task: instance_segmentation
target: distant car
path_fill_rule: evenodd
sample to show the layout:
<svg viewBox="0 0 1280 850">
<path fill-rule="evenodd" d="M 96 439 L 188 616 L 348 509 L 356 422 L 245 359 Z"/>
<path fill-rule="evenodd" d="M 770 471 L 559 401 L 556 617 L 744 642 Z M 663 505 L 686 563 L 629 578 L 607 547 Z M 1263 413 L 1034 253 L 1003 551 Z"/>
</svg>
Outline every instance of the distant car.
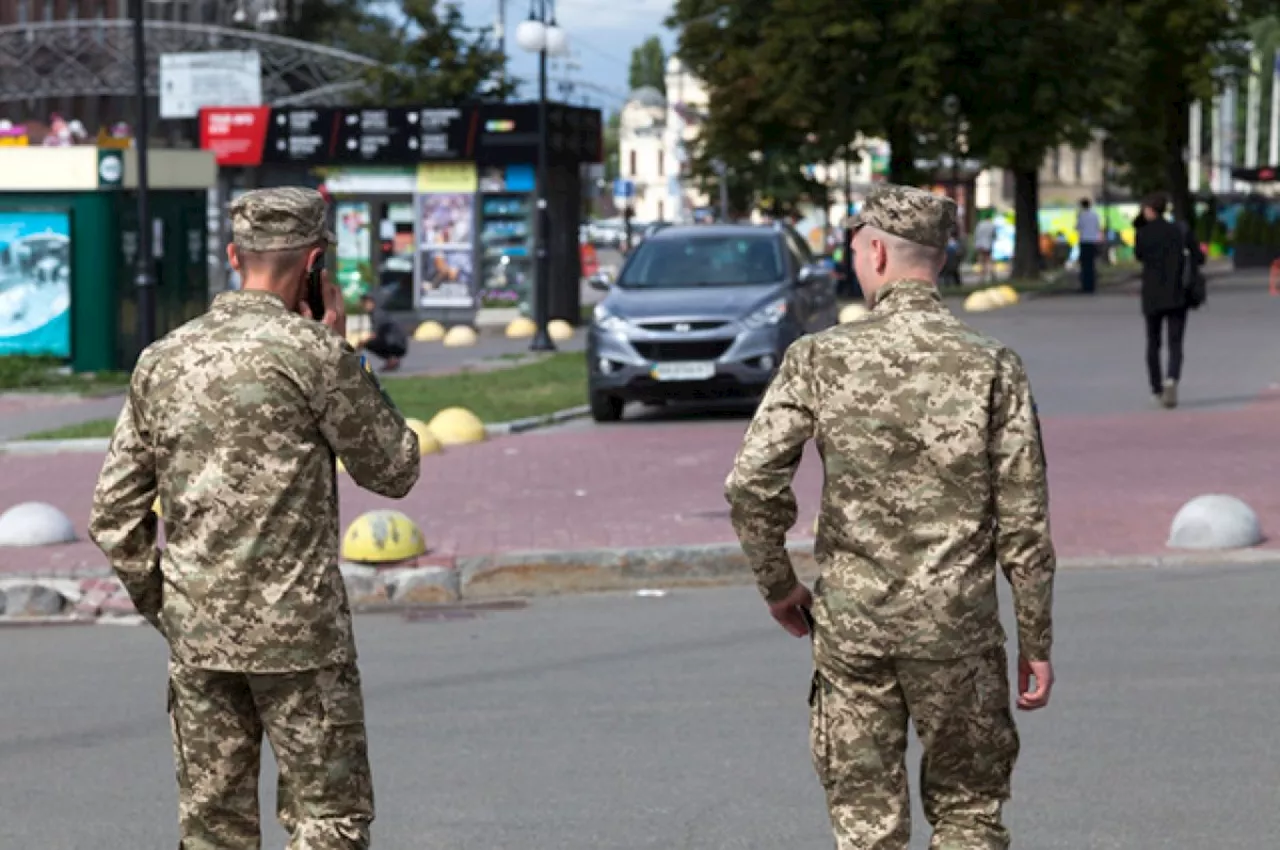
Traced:
<svg viewBox="0 0 1280 850">
<path fill-rule="evenodd" d="M 601 276 L 590 279 L 593 286 L 609 293 L 596 307 L 587 337 L 589 407 L 596 422 L 621 420 L 626 403 L 759 397 L 763 393 L 791 343 L 802 336 L 831 327 L 839 321 L 835 282 L 827 265 L 817 262 L 802 238 L 787 226 L 694 225 L 664 227 L 653 232 L 630 254 L 614 283 Z"/>
</svg>

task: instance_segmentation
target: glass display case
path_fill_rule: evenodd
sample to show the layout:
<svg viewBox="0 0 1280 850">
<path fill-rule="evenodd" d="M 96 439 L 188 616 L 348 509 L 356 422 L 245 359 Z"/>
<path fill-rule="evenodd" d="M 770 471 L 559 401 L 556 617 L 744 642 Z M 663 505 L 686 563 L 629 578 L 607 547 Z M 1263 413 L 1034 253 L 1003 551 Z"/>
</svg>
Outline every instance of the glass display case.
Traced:
<svg viewBox="0 0 1280 850">
<path fill-rule="evenodd" d="M 531 290 L 534 277 L 535 245 L 534 241 L 535 213 L 534 175 L 531 167 L 510 166 L 505 168 L 488 170 L 480 177 L 479 229 L 481 307 L 516 307 L 527 313 L 530 308 Z"/>
</svg>

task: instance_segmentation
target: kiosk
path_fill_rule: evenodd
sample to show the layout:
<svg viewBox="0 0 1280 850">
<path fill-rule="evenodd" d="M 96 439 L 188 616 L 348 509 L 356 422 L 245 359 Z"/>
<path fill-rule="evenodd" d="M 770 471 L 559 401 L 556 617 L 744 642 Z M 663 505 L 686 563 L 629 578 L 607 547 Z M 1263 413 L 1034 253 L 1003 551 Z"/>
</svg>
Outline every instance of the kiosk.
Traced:
<svg viewBox="0 0 1280 850">
<path fill-rule="evenodd" d="M 0 355 L 50 356 L 67 361 L 75 373 L 130 369 L 140 353 L 135 288 L 138 234 L 135 150 L 83 146 L 53 147 L 0 147 Z M 205 151 L 153 150 L 148 154 L 158 335 L 162 335 L 203 312 L 208 304 L 207 194 L 217 178 L 214 157 Z"/>
<path fill-rule="evenodd" d="M 351 304 L 377 284 L 391 287 L 386 306 L 393 311 L 449 323 L 472 323 L 481 307 L 510 307 L 531 312 L 540 109 L 537 103 L 483 103 L 456 107 L 320 108 L 207 108 L 200 111 L 201 147 L 213 152 L 222 168 L 225 201 L 250 188 L 291 184 L 317 187 L 332 199 L 336 277 Z M 551 317 L 580 323 L 580 242 L 582 169 L 602 161 L 602 124 L 600 111 L 551 102 L 546 106 L 548 237 Z"/>
</svg>

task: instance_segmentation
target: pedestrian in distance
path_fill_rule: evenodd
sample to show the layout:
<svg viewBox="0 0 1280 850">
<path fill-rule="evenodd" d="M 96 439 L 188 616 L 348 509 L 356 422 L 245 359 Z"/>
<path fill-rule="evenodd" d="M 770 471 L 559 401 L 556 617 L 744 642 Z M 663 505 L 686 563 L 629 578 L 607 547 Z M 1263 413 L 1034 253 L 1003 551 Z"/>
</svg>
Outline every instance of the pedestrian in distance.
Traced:
<svg viewBox="0 0 1280 850">
<path fill-rule="evenodd" d="M 1078 242 L 1079 272 L 1082 293 L 1093 294 L 1096 289 L 1096 265 L 1099 251 L 1104 245 L 1102 226 L 1099 216 L 1092 208 L 1091 202 L 1087 197 L 1081 200 L 1076 222 Z"/>
<path fill-rule="evenodd" d="M 814 670 L 809 690 L 811 750 L 839 850 L 907 850 L 911 831 L 906 755 L 909 721 L 924 747 L 920 789 L 935 848 L 1005 850 L 1011 839 L 1001 819 L 1021 741 L 1012 715 L 1005 633 L 999 619 L 996 574 L 1001 568 L 1012 586 L 1019 646 L 1017 707 L 1028 712 L 1048 705 L 1052 686 L 1052 601 L 1056 560 L 1050 536 L 1045 461 L 1033 392 L 1019 355 L 959 322 L 940 299 L 936 283 L 956 214 L 955 202 L 914 188 L 888 186 L 871 195 L 857 221 L 854 261 L 871 309 L 856 321 L 799 339 L 789 348 L 747 431 L 725 485 L 733 524 L 771 614 L 792 636 L 811 635 Z M 785 537 L 798 516 L 792 478 L 808 441 L 815 441 L 825 472 L 815 553 L 821 572 L 812 592 L 796 579 Z"/>
<path fill-rule="evenodd" d="M 421 472 L 417 438 L 346 340 L 343 296 L 318 267 L 334 236 L 326 229 L 324 198 L 310 189 L 280 188 L 249 192 L 230 205 L 233 237 L 227 256 L 244 282 L 239 291 L 219 293 L 208 311 L 146 348 L 139 356 L 95 491 L 89 529 L 143 617 L 165 637 L 170 653 L 167 700 L 179 792 L 180 846 L 186 850 L 255 850 L 260 847 L 259 782 L 261 740 L 265 732 L 279 764 L 278 817 L 290 836 L 289 850 L 360 850 L 369 847 L 375 801 L 367 750 L 363 696 L 349 605 L 339 567 L 338 457 L 358 485 L 392 499 L 407 496 Z M 158 550 L 157 496 L 164 516 L 165 547 Z"/>
<path fill-rule="evenodd" d="M 1135 255 L 1142 265 L 1141 305 L 1146 324 L 1146 360 L 1149 384 L 1155 404 L 1170 409 L 1178 405 L 1178 390 L 1183 368 L 1184 342 L 1188 311 L 1199 307 L 1204 301 L 1204 281 L 1201 271 L 1205 257 L 1190 228 L 1180 222 L 1176 223 L 1165 218 L 1168 202 L 1164 193 L 1155 193 L 1145 200 L 1140 214 L 1135 240 Z M 1166 370 L 1162 372 L 1162 338 L 1167 328 L 1168 358 Z"/>
<path fill-rule="evenodd" d="M 366 292 L 361 297 L 361 305 L 369 317 L 372 337 L 361 342 L 358 350 L 371 353 L 384 361 L 383 367 L 384 371 L 394 371 L 399 368 L 401 360 L 407 352 L 408 343 L 407 334 L 382 305 L 381 299 L 385 298 L 385 293 Z"/>
</svg>

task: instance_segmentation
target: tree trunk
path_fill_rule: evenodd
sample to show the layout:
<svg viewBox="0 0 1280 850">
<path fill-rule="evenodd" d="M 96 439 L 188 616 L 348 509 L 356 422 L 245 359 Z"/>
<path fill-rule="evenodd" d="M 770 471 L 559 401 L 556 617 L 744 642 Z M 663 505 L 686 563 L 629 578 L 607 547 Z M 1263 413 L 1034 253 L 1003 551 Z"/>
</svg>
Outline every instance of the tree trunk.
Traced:
<svg viewBox="0 0 1280 850">
<path fill-rule="evenodd" d="M 887 137 L 890 147 L 890 155 L 888 181 L 893 184 L 906 185 L 913 185 L 917 182 L 918 174 L 915 164 L 915 147 L 912 128 L 906 123 L 892 124 L 888 129 Z"/>
<path fill-rule="evenodd" d="M 1166 111 L 1166 126 L 1164 134 L 1164 161 L 1166 181 L 1176 220 L 1187 222 L 1194 230 L 1195 222 L 1195 209 L 1189 186 L 1188 173 L 1184 155 L 1189 139 L 1189 97 L 1183 84 L 1176 102 L 1169 105 Z"/>
<path fill-rule="evenodd" d="M 1012 170 L 1015 183 L 1015 249 L 1012 275 L 1016 278 L 1037 278 L 1040 273 L 1040 264 L 1038 214 L 1039 202 L 1038 169 L 1017 168 Z"/>
</svg>

